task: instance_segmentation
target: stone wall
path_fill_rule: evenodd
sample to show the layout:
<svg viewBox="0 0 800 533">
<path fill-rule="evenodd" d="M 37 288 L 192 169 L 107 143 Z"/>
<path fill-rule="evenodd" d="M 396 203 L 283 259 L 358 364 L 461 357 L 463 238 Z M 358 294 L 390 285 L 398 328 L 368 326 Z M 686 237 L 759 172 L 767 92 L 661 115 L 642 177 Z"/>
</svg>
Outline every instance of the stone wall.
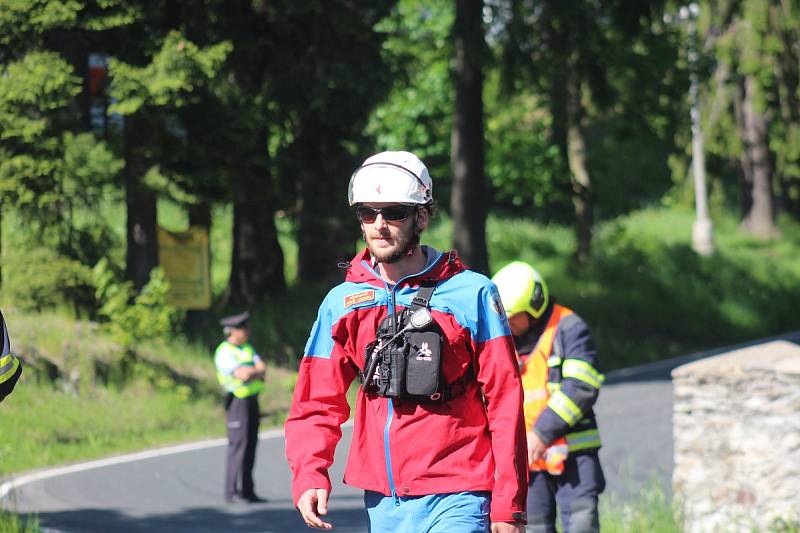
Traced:
<svg viewBox="0 0 800 533">
<path fill-rule="evenodd" d="M 672 372 L 674 389 L 674 413 L 673 424 L 675 463 L 673 493 L 682 510 L 687 533 L 738 531 L 768 531 L 777 518 L 800 520 L 800 346 L 786 341 L 776 341 L 731 352 L 678 367 Z"/>
</svg>

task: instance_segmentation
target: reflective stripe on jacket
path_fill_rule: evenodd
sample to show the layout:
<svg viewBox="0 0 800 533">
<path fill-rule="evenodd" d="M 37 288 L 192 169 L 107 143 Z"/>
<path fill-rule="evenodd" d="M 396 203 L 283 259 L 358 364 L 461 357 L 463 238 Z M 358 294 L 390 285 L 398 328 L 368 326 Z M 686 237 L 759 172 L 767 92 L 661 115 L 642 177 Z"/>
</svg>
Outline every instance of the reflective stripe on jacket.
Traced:
<svg viewBox="0 0 800 533">
<path fill-rule="evenodd" d="M 264 390 L 265 386 L 263 380 L 259 379 L 243 382 L 231 374 L 227 375 L 217 370 L 217 378 L 221 386 L 227 391 L 232 393 L 236 398 L 246 398 L 258 394 Z M 253 347 L 248 343 L 239 346 L 227 341 L 223 341 L 218 347 L 215 353 L 215 362 L 226 355 L 235 357 L 240 366 L 254 366 L 256 353 Z"/>
</svg>

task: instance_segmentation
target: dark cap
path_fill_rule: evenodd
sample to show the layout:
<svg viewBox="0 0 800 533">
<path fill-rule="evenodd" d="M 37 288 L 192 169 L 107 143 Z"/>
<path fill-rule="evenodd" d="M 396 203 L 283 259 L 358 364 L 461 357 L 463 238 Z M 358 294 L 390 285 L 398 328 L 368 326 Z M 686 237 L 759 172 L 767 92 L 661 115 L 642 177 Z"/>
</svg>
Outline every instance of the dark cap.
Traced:
<svg viewBox="0 0 800 533">
<path fill-rule="evenodd" d="M 229 327 L 238 328 L 244 326 L 247 322 L 250 316 L 249 312 L 245 311 L 245 312 L 238 314 L 222 318 L 220 321 L 220 325 L 224 327 Z"/>
</svg>

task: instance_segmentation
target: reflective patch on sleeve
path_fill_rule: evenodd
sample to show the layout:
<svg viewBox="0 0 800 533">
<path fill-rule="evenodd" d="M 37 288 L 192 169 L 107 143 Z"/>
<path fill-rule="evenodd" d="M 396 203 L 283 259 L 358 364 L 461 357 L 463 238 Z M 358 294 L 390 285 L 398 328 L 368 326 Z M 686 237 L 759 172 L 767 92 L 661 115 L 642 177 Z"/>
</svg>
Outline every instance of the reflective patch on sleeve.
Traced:
<svg viewBox="0 0 800 533">
<path fill-rule="evenodd" d="M 585 361 L 574 359 L 566 359 L 562 367 L 562 377 L 577 379 L 599 389 L 605 378 L 605 377 Z"/>
<path fill-rule="evenodd" d="M 555 367 L 561 365 L 562 361 L 562 359 L 556 355 L 552 355 L 548 358 L 547 362 L 547 366 L 550 367 Z"/>
<path fill-rule="evenodd" d="M 547 406 L 551 409 L 570 426 L 574 426 L 582 416 L 582 413 L 580 409 L 566 394 L 559 390 L 554 393 L 548 402 Z"/>
<path fill-rule="evenodd" d="M 12 356 L 14 355 L 10 355 L 6 358 L 10 358 L 9 362 L 3 366 L 0 370 L 0 383 L 7 381 L 13 377 L 17 370 L 19 366 L 19 360 Z"/>
<path fill-rule="evenodd" d="M 597 448 L 601 447 L 601 442 L 598 430 L 596 429 L 591 429 L 586 431 L 571 433 L 566 435 L 569 451 L 574 452 L 587 449 Z"/>
</svg>

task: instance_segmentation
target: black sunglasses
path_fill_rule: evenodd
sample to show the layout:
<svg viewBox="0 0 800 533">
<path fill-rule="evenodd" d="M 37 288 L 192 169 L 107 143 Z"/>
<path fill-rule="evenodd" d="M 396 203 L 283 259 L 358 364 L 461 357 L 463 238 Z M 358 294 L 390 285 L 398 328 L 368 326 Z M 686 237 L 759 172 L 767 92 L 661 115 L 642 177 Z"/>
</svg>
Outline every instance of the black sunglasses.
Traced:
<svg viewBox="0 0 800 533">
<path fill-rule="evenodd" d="M 379 213 L 383 216 L 384 220 L 393 222 L 405 220 L 414 212 L 416 206 L 400 205 L 394 205 L 381 208 L 373 208 L 361 205 L 356 208 L 356 215 L 360 221 L 369 224 L 375 222 L 376 218 Z"/>
</svg>

